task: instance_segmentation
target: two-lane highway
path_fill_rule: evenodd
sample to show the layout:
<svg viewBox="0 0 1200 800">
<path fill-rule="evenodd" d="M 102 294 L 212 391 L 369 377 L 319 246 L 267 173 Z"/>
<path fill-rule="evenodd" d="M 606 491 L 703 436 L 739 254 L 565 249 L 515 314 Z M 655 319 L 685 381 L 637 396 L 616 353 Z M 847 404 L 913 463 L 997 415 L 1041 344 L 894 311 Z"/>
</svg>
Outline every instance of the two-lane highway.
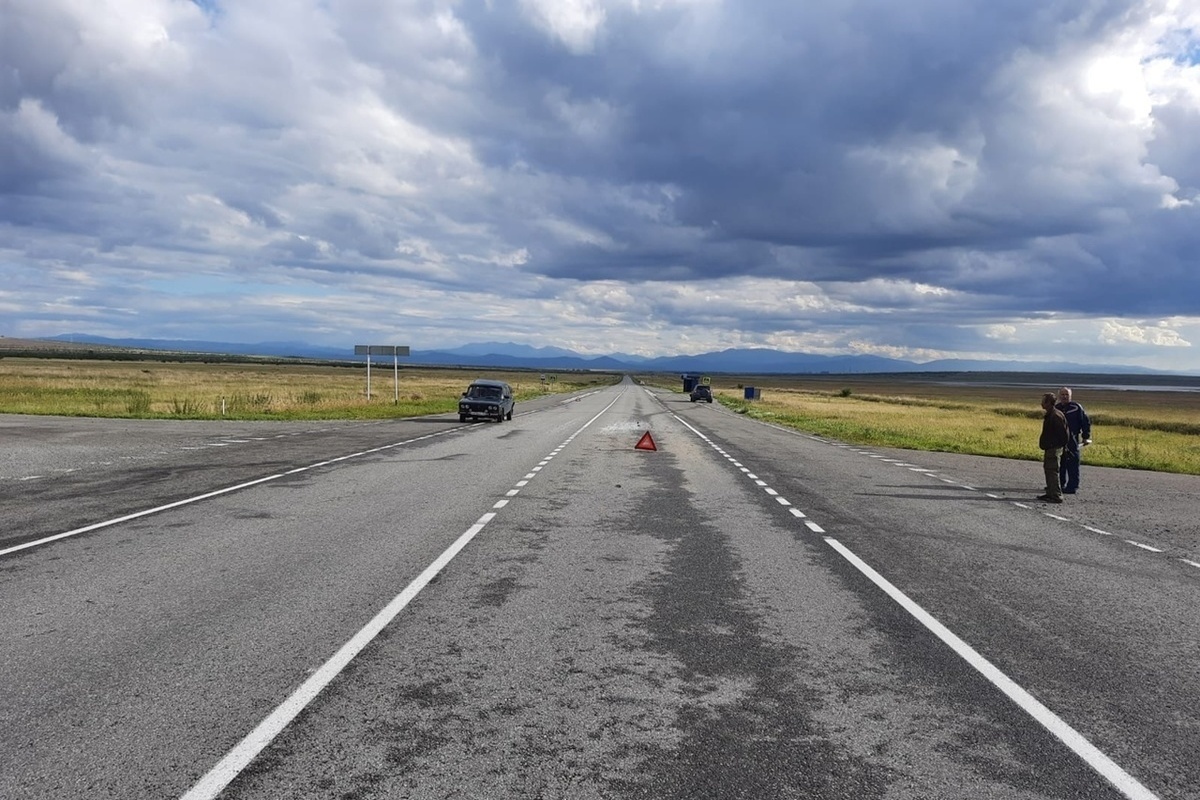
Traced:
<svg viewBox="0 0 1200 800">
<path fill-rule="evenodd" d="M 6 463 L 0 498 L 0 642 L 0 796 L 7 798 L 543 797 L 1094 798 L 1200 796 L 1199 561 L 1186 534 L 1152 537 L 1146 531 L 1186 531 L 1185 503 L 1149 507 L 1144 476 L 1090 469 L 1091 492 L 1147 504 L 1145 531 L 1119 525 L 1086 495 L 1054 510 L 1031 501 L 1041 470 L 1037 463 L 852 448 L 788 431 L 628 382 L 608 390 L 526 405 L 510 423 L 463 425 L 448 419 L 331 427 L 263 437 L 264 425 L 237 431 L 240 443 L 206 448 L 202 430 L 181 449 L 149 444 L 152 428 L 122 435 L 136 458 L 35 479 L 57 465 Z M 1196 479 L 1161 475 L 1164 495 L 1200 490 Z M 648 431 L 658 449 L 634 449 Z"/>
</svg>

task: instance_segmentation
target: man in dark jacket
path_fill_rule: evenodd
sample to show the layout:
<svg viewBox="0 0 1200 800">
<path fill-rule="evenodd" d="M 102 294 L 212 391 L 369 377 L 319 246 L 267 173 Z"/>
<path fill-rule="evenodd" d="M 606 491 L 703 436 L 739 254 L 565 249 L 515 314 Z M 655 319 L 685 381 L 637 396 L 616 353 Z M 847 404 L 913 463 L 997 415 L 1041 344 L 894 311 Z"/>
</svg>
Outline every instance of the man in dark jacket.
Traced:
<svg viewBox="0 0 1200 800">
<path fill-rule="evenodd" d="M 1063 499 L 1060 478 L 1060 468 L 1062 455 L 1069 438 L 1069 430 L 1066 418 L 1055 406 L 1056 398 L 1054 393 L 1044 393 L 1041 405 L 1045 413 L 1039 444 L 1044 453 L 1044 467 L 1046 482 L 1046 493 L 1038 496 L 1039 500 L 1051 503 L 1062 503 Z"/>
<path fill-rule="evenodd" d="M 1080 480 L 1081 445 L 1091 444 L 1091 425 L 1089 417 L 1081 404 L 1072 400 L 1072 389 L 1063 386 L 1058 391 L 1056 408 L 1063 413 L 1067 421 L 1070 435 L 1060 466 L 1060 480 L 1064 493 L 1073 494 L 1078 490 Z"/>
</svg>

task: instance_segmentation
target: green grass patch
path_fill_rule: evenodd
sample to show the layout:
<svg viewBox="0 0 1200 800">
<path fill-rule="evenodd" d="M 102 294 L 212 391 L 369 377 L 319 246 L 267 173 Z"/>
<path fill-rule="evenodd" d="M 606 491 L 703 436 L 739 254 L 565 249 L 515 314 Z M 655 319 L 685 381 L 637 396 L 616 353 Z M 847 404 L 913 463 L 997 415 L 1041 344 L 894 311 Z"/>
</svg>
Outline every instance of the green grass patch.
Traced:
<svg viewBox="0 0 1200 800">
<path fill-rule="evenodd" d="M 1042 458 L 1037 445 L 1043 413 L 1038 392 L 1025 392 L 1028 404 L 996 403 L 991 390 L 973 398 L 972 387 L 961 387 L 960 397 L 915 397 L 899 395 L 809 391 L 786 388 L 764 389 L 762 399 L 749 402 L 731 390 L 717 390 L 715 399 L 734 412 L 839 441 L 863 445 L 925 451 L 961 453 L 1035 461 Z M 1155 398 L 1151 392 L 1124 392 L 1119 398 L 1121 406 L 1109 411 L 1099 402 L 1087 404 L 1093 427 L 1093 444 L 1084 450 L 1084 463 L 1102 466 L 1200 475 L 1200 425 L 1193 421 L 1198 413 L 1187 403 L 1200 404 L 1200 397 Z M 678 385 L 667 381 L 663 387 L 678 391 Z"/>
</svg>

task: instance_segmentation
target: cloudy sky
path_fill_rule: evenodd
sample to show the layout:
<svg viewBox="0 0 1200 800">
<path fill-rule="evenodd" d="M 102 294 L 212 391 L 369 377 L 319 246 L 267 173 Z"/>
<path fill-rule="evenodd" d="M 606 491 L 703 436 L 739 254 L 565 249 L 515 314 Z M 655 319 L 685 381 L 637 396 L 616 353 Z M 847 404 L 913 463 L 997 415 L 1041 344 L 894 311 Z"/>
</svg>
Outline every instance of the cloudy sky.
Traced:
<svg viewBox="0 0 1200 800">
<path fill-rule="evenodd" d="M 825 354 L 869 353 L 922 361 L 945 357 L 1057 360 L 1200 371 L 1200 1 L 1183 0 L 272 0 L 0 0 L 0 335 L 35 337 L 67 333 L 244 342 L 291 340 L 327 345 L 402 344 L 425 350 L 487 340 L 656 356 L 755 346 Z"/>
</svg>

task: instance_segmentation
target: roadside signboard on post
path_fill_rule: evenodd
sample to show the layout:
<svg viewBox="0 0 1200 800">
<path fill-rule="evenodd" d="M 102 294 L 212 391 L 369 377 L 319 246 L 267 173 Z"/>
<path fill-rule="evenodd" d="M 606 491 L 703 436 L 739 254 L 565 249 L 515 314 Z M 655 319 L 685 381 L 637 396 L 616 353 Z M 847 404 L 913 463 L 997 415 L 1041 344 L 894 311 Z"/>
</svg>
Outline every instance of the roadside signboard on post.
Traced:
<svg viewBox="0 0 1200 800">
<path fill-rule="evenodd" d="M 398 356 L 410 356 L 410 346 L 384 345 L 355 345 L 354 350 L 354 355 L 366 355 L 367 375 L 366 395 L 369 400 L 371 396 L 371 355 L 389 355 L 393 356 L 394 372 L 394 402 L 398 402 Z"/>
</svg>

